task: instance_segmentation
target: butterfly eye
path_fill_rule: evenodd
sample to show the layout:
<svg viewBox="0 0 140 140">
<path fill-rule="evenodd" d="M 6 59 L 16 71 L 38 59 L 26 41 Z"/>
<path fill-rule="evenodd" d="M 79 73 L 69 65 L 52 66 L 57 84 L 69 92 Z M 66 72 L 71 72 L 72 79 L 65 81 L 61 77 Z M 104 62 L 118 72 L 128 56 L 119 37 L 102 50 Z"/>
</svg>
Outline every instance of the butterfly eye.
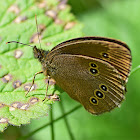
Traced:
<svg viewBox="0 0 140 140">
<path fill-rule="evenodd" d="M 104 93 L 103 93 L 99 90 L 95 90 L 94 92 L 95 96 L 99 99 L 104 99 L 105 96 Z"/>
<path fill-rule="evenodd" d="M 105 58 L 109 58 L 108 54 L 106 53 L 102 53 L 102 56 Z"/>
<path fill-rule="evenodd" d="M 98 105 L 98 99 L 94 97 L 90 97 L 90 103 L 92 103 L 94 105 Z"/>
<path fill-rule="evenodd" d="M 98 70 L 93 68 L 90 68 L 90 71 L 92 75 L 95 75 L 99 74 Z"/>
<path fill-rule="evenodd" d="M 101 90 L 106 92 L 108 89 L 106 85 L 103 84 L 99 85 L 99 86 Z"/>
<path fill-rule="evenodd" d="M 90 67 L 97 68 L 97 65 L 95 63 L 91 62 L 89 64 Z"/>
</svg>

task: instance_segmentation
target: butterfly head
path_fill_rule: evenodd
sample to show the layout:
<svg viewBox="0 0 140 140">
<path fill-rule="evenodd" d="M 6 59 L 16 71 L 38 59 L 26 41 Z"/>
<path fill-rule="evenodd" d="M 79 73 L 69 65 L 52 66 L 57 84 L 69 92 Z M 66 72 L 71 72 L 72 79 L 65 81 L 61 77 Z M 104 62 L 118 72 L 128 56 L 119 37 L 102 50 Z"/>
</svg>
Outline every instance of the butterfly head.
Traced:
<svg viewBox="0 0 140 140">
<path fill-rule="evenodd" d="M 35 45 L 33 48 L 34 57 L 40 61 L 41 63 L 44 62 L 44 61 L 46 57 L 49 52 L 50 51 L 44 51 L 46 50 L 38 49 Z"/>
</svg>

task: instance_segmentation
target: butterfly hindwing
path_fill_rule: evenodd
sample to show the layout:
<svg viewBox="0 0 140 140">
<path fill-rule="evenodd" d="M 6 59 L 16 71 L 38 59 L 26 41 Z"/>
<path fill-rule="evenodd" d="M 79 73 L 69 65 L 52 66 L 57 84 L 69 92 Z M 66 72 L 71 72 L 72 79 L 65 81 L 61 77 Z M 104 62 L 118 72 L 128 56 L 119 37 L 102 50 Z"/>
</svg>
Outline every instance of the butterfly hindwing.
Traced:
<svg viewBox="0 0 140 140">
<path fill-rule="evenodd" d="M 51 62 L 51 67 L 55 67 L 55 69 L 49 71 L 49 75 L 56 80 L 56 84 L 69 94 L 70 97 L 76 100 L 82 104 L 85 108 L 87 110 L 91 113 L 94 114 L 100 114 L 111 110 L 115 107 L 119 105 L 124 98 L 125 87 L 124 86 L 122 82 L 122 78 L 120 74 L 116 68 L 107 62 L 104 61 L 99 59 L 80 55 L 71 55 L 64 54 L 60 55 L 56 55 L 53 59 L 52 64 Z"/>
</svg>

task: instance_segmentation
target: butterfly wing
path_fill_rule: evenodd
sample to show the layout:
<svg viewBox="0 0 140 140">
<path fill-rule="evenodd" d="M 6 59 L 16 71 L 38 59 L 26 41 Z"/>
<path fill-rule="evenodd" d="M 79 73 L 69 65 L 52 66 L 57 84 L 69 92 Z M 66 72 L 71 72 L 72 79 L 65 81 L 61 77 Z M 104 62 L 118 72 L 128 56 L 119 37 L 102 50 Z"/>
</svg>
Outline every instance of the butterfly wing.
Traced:
<svg viewBox="0 0 140 140">
<path fill-rule="evenodd" d="M 79 55 L 75 55 L 61 54 L 63 55 L 58 55 L 54 57 L 52 62 L 50 66 L 51 68 L 52 69 L 48 69 L 49 75 L 56 80 L 56 84 L 69 94 L 70 97 L 76 100 L 82 104 L 85 108 L 88 111 L 93 114 L 100 114 L 111 110 L 120 104 L 124 97 L 125 88 L 122 83 L 122 78 L 119 73 L 117 69 L 109 63 L 102 60 L 85 56 Z"/>
<path fill-rule="evenodd" d="M 125 84 L 127 78 L 130 71 L 131 63 L 131 54 L 130 50 L 126 44 L 120 41 L 108 38 L 100 37 L 83 37 L 81 38 L 77 38 L 63 42 L 64 43 L 61 43 L 52 49 L 52 50 L 49 54 L 49 61 L 54 55 L 59 54 L 69 54 L 78 55 L 82 55 L 95 58 L 98 58 L 109 63 L 117 69 Z"/>
</svg>

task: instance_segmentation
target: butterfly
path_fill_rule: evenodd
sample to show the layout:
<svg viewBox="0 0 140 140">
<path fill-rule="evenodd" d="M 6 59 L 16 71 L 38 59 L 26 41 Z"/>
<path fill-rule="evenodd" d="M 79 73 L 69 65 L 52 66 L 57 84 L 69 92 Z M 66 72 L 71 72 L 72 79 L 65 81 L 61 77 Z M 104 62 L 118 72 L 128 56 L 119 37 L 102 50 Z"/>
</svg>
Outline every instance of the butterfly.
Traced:
<svg viewBox="0 0 140 140">
<path fill-rule="evenodd" d="M 41 62 L 42 66 L 42 71 L 38 73 L 44 73 L 47 77 L 52 78 L 56 81 L 56 84 L 62 88 L 71 98 L 77 101 L 84 106 L 85 109 L 89 112 L 97 115 L 102 113 L 111 111 L 114 108 L 120 106 L 120 103 L 124 100 L 126 91 L 126 85 L 129 74 L 131 67 L 131 63 L 132 59 L 131 56 L 131 52 L 128 46 L 123 42 L 114 39 L 103 37 L 81 37 L 79 38 L 75 38 L 61 43 L 54 47 L 50 52 L 45 50 L 39 49 L 35 46 L 33 48 L 33 52 L 35 57 Z"/>
</svg>

